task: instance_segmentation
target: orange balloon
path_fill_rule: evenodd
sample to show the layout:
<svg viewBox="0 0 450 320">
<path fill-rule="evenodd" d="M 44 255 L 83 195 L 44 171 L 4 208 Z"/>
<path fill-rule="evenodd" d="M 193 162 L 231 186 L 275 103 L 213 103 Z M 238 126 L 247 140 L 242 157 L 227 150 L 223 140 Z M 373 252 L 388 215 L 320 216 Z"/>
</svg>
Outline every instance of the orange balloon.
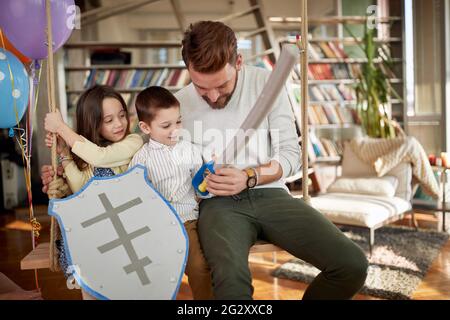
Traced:
<svg viewBox="0 0 450 320">
<path fill-rule="evenodd" d="M 16 49 L 13 45 L 7 38 L 3 32 L 0 29 L 0 32 L 2 32 L 2 34 L 5 46 L 5 49 L 14 54 L 23 64 L 28 65 L 31 61 L 31 59 L 25 56 Z M 0 47 L 3 48 L 3 44 L 1 42 L 1 37 L 0 39 Z"/>
</svg>

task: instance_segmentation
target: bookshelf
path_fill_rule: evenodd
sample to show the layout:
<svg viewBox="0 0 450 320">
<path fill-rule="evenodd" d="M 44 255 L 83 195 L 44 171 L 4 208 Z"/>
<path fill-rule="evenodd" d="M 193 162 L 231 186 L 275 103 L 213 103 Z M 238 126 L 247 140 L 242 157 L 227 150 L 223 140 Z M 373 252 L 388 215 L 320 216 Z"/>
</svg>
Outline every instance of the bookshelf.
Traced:
<svg viewBox="0 0 450 320">
<path fill-rule="evenodd" d="M 163 86 L 173 92 L 178 91 L 190 82 L 189 74 L 183 63 L 158 63 L 154 64 L 134 63 L 142 60 L 142 56 L 147 56 L 156 50 L 163 48 L 170 48 L 181 49 L 181 41 L 151 41 L 129 42 L 102 42 L 86 41 L 72 43 L 64 45 L 64 53 L 59 63 L 62 76 L 59 82 L 67 105 L 68 122 L 72 126 L 76 104 L 81 93 L 88 88 L 96 84 L 110 85 L 116 89 L 123 97 L 129 108 L 133 129 L 137 121 L 134 106 L 134 101 L 138 93 L 147 87 L 152 85 Z M 101 56 L 94 57 L 95 52 Z M 75 55 L 79 55 L 74 59 L 70 59 Z M 69 63 L 74 60 L 78 63 Z"/>
<path fill-rule="evenodd" d="M 309 160 L 313 166 L 332 163 L 339 164 L 342 153 L 342 144 L 340 131 L 351 131 L 360 124 L 356 110 L 357 102 L 354 88 L 363 65 L 368 62 L 358 45 L 362 43 L 364 25 L 367 21 L 366 14 L 367 7 L 374 4 L 378 6 L 374 21 L 377 28 L 377 34 L 375 42 L 388 48 L 393 65 L 393 69 L 389 70 L 383 66 L 379 60 L 373 61 L 388 75 L 390 85 L 400 97 L 392 96 L 388 106 L 388 111 L 395 120 L 404 126 L 406 115 L 404 101 L 405 83 L 404 78 L 403 3 L 399 0 L 354 1 L 350 0 L 336 0 L 334 8 L 321 16 L 309 17 L 308 74 L 308 91 L 309 99 L 308 122 L 310 126 L 310 137 Z M 299 21 L 292 18 L 269 18 L 273 23 L 291 26 L 291 31 L 277 34 L 280 44 L 289 43 L 295 43 L 295 35 L 299 33 Z M 300 66 L 298 65 L 293 75 L 293 95 L 300 107 Z M 355 38 L 350 35 L 344 26 L 350 29 L 356 36 Z M 337 132 L 330 135 L 330 131 Z M 346 134 L 346 138 L 352 138 Z"/>
</svg>

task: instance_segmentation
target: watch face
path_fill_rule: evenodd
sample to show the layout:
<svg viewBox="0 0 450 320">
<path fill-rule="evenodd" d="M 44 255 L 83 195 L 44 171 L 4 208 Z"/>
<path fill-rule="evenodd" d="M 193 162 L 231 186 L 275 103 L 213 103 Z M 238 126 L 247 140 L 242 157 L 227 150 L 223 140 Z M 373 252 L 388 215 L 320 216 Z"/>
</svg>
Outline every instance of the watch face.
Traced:
<svg viewBox="0 0 450 320">
<path fill-rule="evenodd" d="M 252 188 L 255 187 L 257 180 L 256 182 L 256 177 L 252 176 L 254 177 L 249 177 L 247 181 L 247 186 L 248 188 Z"/>
</svg>

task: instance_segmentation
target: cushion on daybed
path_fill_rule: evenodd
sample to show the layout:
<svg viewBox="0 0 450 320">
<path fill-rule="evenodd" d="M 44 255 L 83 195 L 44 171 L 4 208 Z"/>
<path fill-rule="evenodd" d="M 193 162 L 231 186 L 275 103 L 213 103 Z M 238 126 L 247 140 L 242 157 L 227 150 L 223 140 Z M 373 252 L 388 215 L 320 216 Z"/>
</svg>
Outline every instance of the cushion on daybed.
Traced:
<svg viewBox="0 0 450 320">
<path fill-rule="evenodd" d="M 343 193 L 362 194 L 384 196 L 392 197 L 395 195 L 396 189 L 398 185 L 398 179 L 393 176 L 385 176 L 380 178 L 376 177 L 349 178 L 343 177 L 339 178 L 328 187 L 327 193 Z"/>
<path fill-rule="evenodd" d="M 371 228 L 383 223 L 411 209 L 411 203 L 399 197 L 387 197 L 368 195 L 341 193 L 330 193 L 311 198 L 311 205 L 318 210 L 334 223 L 341 224 L 346 224 L 366 227 Z"/>
</svg>

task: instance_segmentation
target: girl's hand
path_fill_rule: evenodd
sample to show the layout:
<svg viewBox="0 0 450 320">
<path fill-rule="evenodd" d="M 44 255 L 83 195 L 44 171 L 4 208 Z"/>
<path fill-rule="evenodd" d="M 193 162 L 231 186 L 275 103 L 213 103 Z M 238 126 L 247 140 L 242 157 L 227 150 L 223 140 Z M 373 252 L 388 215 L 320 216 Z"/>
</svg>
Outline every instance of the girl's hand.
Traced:
<svg viewBox="0 0 450 320">
<path fill-rule="evenodd" d="M 57 135 L 57 148 L 56 150 L 57 154 L 61 155 L 62 154 L 68 154 L 70 150 L 68 149 L 67 145 L 63 139 Z M 53 143 L 53 134 L 51 133 L 47 133 L 46 135 L 45 142 L 46 146 L 50 148 L 52 147 Z"/>
<path fill-rule="evenodd" d="M 46 131 L 54 133 L 57 133 L 60 128 L 64 125 L 64 122 L 60 113 L 57 109 L 56 112 L 52 112 L 48 113 L 47 114 L 44 121 L 44 127 Z"/>
</svg>

